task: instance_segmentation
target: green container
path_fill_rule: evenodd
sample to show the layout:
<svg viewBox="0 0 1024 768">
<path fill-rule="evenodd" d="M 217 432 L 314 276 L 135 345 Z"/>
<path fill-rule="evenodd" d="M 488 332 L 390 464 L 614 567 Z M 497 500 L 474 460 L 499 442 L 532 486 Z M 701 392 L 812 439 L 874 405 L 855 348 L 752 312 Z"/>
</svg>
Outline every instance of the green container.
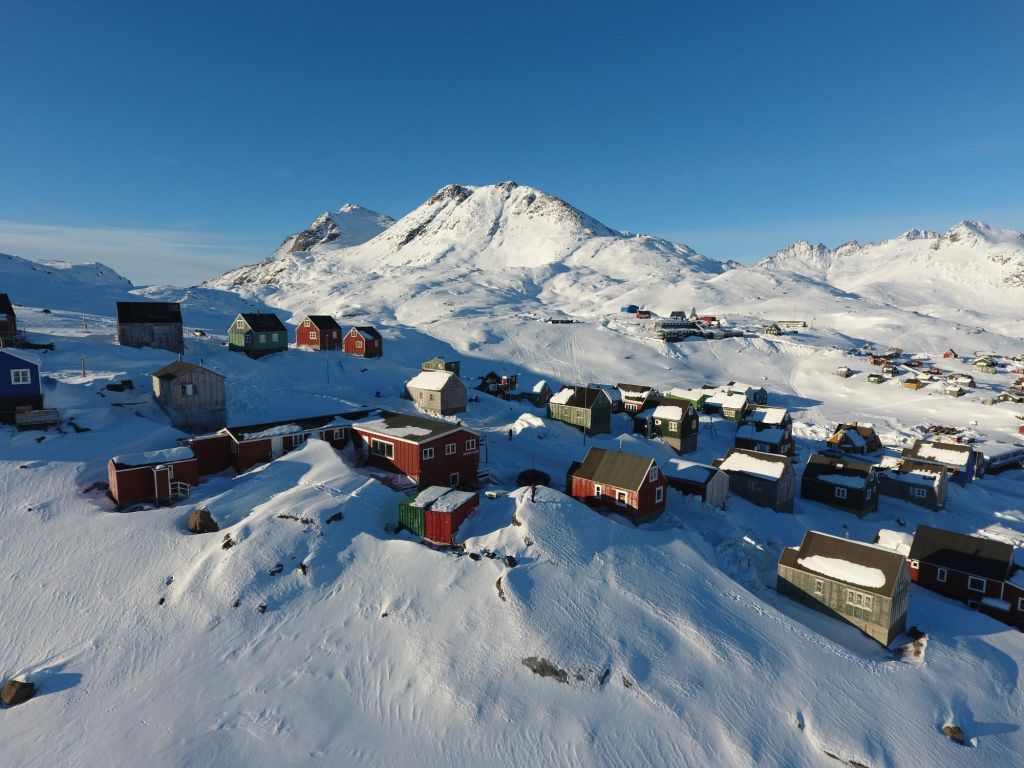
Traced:
<svg viewBox="0 0 1024 768">
<path fill-rule="evenodd" d="M 413 504 L 415 497 L 411 497 L 399 504 L 399 525 L 408 529 L 417 535 L 421 537 L 425 535 L 425 520 L 424 509 Z"/>
</svg>

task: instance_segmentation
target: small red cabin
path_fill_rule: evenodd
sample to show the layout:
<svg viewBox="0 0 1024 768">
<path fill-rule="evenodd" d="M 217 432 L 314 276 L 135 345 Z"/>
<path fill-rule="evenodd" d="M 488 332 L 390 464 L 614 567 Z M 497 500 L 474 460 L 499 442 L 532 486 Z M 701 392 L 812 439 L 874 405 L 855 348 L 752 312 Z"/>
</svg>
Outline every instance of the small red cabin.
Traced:
<svg viewBox="0 0 1024 768">
<path fill-rule="evenodd" d="M 199 465 L 190 447 L 176 448 L 116 456 L 108 461 L 108 479 L 110 496 L 120 507 L 143 502 L 168 503 L 188 496 L 192 487 L 199 483 Z"/>
<path fill-rule="evenodd" d="M 653 459 L 592 447 L 582 463 L 574 462 L 567 476 L 567 494 L 589 505 L 606 508 L 625 516 L 637 523 L 657 517 L 664 508 L 667 480 Z"/>
<path fill-rule="evenodd" d="M 382 357 L 383 353 L 382 338 L 378 331 L 373 326 L 358 326 L 350 329 L 344 339 L 344 352 L 348 354 L 363 357 Z"/>
<path fill-rule="evenodd" d="M 297 348 L 323 351 L 338 350 L 342 345 L 342 331 L 340 326 L 333 317 L 325 315 L 307 315 L 299 323 L 296 330 L 296 344 Z"/>
<path fill-rule="evenodd" d="M 958 354 L 951 348 L 946 350 L 943 354 L 943 359 L 953 359 L 958 358 Z"/>
</svg>

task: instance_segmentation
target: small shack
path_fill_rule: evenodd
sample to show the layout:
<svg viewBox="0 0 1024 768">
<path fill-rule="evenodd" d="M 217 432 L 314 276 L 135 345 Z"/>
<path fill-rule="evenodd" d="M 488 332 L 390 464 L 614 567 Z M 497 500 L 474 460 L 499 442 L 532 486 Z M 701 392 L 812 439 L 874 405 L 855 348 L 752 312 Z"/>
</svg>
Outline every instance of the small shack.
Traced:
<svg viewBox="0 0 1024 768">
<path fill-rule="evenodd" d="M 435 356 L 435 357 L 421 363 L 421 371 L 447 371 L 453 373 L 458 377 L 460 374 L 460 360 L 447 360 L 442 356 Z"/>
<path fill-rule="evenodd" d="M 117 340 L 119 345 L 140 348 L 145 347 L 168 350 L 179 354 L 184 352 L 183 329 L 181 310 L 179 302 L 116 302 L 117 324 Z"/>
<path fill-rule="evenodd" d="M 828 446 L 850 454 L 863 455 L 876 453 L 882 451 L 882 445 L 872 425 L 855 422 L 840 424 L 827 441 Z"/>
<path fill-rule="evenodd" d="M 669 458 L 662 468 L 669 486 L 678 490 L 685 494 L 698 496 L 703 501 L 713 507 L 725 508 L 729 491 L 729 477 L 727 473 L 713 466 L 689 461 L 677 458 Z"/>
<path fill-rule="evenodd" d="M 226 396 L 225 379 L 221 374 L 194 363 L 181 361 L 169 364 L 151 374 L 154 399 L 175 427 L 184 431 L 196 432 L 217 430 L 226 426 Z"/>
</svg>

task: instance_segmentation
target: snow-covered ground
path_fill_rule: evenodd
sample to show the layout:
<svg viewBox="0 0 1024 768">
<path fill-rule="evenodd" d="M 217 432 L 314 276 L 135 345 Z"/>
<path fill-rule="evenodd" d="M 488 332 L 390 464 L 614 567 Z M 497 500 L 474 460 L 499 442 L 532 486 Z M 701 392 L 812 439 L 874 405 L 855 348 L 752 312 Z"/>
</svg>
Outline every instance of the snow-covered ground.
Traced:
<svg viewBox="0 0 1024 768">
<path fill-rule="evenodd" d="M 520 373 L 522 385 L 626 381 L 664 389 L 738 380 L 762 386 L 794 415 L 798 471 L 839 421 L 873 422 L 889 452 L 921 435 L 924 424 L 954 425 L 982 442 L 1014 443 L 1021 406 L 981 403 L 1014 377 L 975 374 L 979 387 L 959 400 L 944 396 L 935 382 L 918 391 L 865 381 L 875 368 L 847 351 L 866 342 L 898 345 L 946 370 L 971 372 L 968 363 L 940 359 L 945 347 L 1022 354 L 1018 313 L 1005 308 L 1019 287 L 959 321 L 886 297 L 854 294 L 788 268 L 728 268 L 674 243 L 621 236 L 536 190 L 498 185 L 463 212 L 468 195 L 450 188 L 411 220 L 400 220 L 366 243 L 291 253 L 282 245 L 284 284 L 231 277 L 197 289 L 135 288 L 106 269 L 63 269 L 41 281 L 31 262 L 0 260 L 0 290 L 8 291 L 32 340 L 56 343 L 43 358 L 46 401 L 87 431 L 0 433 L 0 561 L 7 576 L 0 584 L 0 679 L 23 673 L 39 685 L 38 698 L 0 713 L 0 735 L 25 765 L 453 765 L 485 760 L 494 765 L 840 765 L 831 755 L 868 766 L 1015 766 L 1024 752 L 1024 699 L 1019 680 L 1024 634 L 915 586 L 908 621 L 930 635 L 924 664 L 905 663 L 854 629 L 775 594 L 777 555 L 810 528 L 870 542 L 880 528 L 906 532 L 922 521 L 1024 544 L 1024 471 L 950 487 L 946 510 L 937 514 L 887 497 L 865 520 L 800 498 L 789 516 L 735 498 L 715 512 L 673 491 L 665 515 L 643 527 L 596 514 L 554 490 L 540 489 L 534 502 L 513 486 L 518 471 L 534 466 L 551 474 L 555 487 L 590 445 L 674 457 L 665 445 L 632 434 L 626 416 L 614 417 L 614 435 L 586 438 L 528 405 L 479 396 L 463 421 L 487 436 L 485 457 L 496 487 L 514 492 L 482 503 L 460 532 L 466 555 L 436 551 L 392 530 L 401 497 L 352 467 L 349 454 L 317 441 L 246 475 L 209 477 L 179 506 L 119 514 L 95 484 L 111 455 L 171 447 L 179 434 L 147 399 L 148 373 L 174 359 L 172 353 L 114 345 L 113 301 L 132 295 L 182 301 L 186 324 L 211 335 L 187 338 L 186 357 L 226 374 L 232 425 L 324 414 L 370 405 L 408 410 L 400 392 L 421 361 L 438 354 L 459 358 L 468 383 L 490 370 Z M 256 361 L 226 350 L 224 332 L 235 313 L 256 305 L 294 321 L 303 312 L 334 312 L 344 325 L 375 322 L 386 340 L 383 360 L 293 350 Z M 650 324 L 614 311 L 634 301 L 664 313 L 693 306 L 743 325 L 798 316 L 811 324 L 799 334 L 666 344 L 650 338 Z M 706 417 L 692 461 L 710 462 L 731 447 L 736 425 Z M 191 536 L 185 520 L 199 506 L 210 508 L 222 532 Z M 957 746 L 940 732 L 948 722 L 962 726 L 971 746 Z M 127 375 L 136 381 L 133 392 L 104 392 L 105 383 Z M 565 326 L 541 322 L 563 312 L 581 321 Z M 852 379 L 831 375 L 840 363 L 856 370 Z"/>
</svg>

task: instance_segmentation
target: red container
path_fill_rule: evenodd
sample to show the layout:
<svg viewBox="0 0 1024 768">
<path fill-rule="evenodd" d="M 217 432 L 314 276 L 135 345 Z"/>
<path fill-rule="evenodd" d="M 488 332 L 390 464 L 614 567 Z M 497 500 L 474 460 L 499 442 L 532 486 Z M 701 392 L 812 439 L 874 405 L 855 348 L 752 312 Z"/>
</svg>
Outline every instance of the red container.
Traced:
<svg viewBox="0 0 1024 768">
<path fill-rule="evenodd" d="M 440 499 L 424 511 L 424 538 L 439 544 L 449 545 L 453 544 L 453 538 L 460 525 L 466 520 L 479 504 L 479 496 L 475 494 L 453 491 Z M 457 506 L 451 503 L 445 504 L 445 498 L 451 496 L 456 497 L 448 501 L 462 501 Z M 435 509 L 436 505 L 443 508 Z"/>
</svg>

